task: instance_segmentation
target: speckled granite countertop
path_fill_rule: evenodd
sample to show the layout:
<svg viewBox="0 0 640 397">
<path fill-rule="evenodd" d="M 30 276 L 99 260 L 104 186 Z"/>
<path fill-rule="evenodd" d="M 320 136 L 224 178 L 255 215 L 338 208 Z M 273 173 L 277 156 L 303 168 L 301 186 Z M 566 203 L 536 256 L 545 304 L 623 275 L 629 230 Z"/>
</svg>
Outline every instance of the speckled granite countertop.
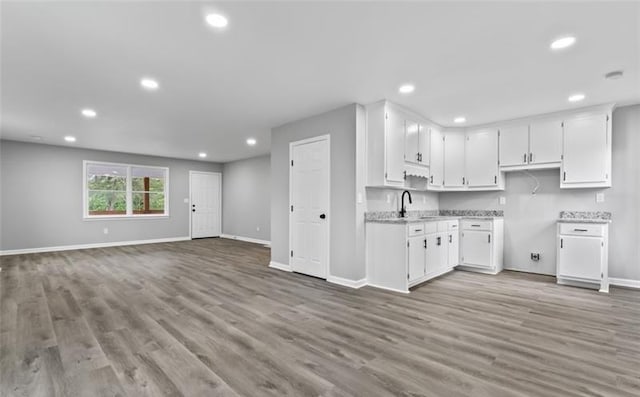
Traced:
<svg viewBox="0 0 640 397">
<path fill-rule="evenodd" d="M 585 223 L 606 224 L 611 223 L 611 212 L 604 212 L 596 211 L 598 212 L 588 211 L 562 211 L 558 220 L 559 223 Z"/>
<path fill-rule="evenodd" d="M 389 211 L 367 212 L 365 215 L 365 222 L 370 223 L 401 224 L 421 223 L 426 222 L 467 219 L 492 220 L 503 216 L 503 211 L 495 210 L 497 211 L 458 210 L 430 210 L 428 211 L 408 211 L 406 218 L 400 218 L 398 212 L 394 211 Z"/>
</svg>

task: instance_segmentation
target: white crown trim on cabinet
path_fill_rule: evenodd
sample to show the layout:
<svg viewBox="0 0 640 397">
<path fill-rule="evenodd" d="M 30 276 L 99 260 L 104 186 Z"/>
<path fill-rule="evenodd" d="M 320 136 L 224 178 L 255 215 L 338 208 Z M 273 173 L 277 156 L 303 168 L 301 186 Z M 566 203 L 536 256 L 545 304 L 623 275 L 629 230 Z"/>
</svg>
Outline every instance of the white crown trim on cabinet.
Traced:
<svg viewBox="0 0 640 397">
<path fill-rule="evenodd" d="M 270 268 L 273 268 L 279 270 L 288 272 L 292 272 L 290 265 L 286 264 L 278 263 L 280 262 L 271 261 L 269 265 Z"/>
<path fill-rule="evenodd" d="M 335 276 L 328 276 L 327 281 L 331 283 L 348 287 L 356 289 L 358 289 L 366 285 L 367 285 L 367 281 L 366 278 L 365 278 L 358 280 L 353 280 L 339 277 Z"/>
<path fill-rule="evenodd" d="M 121 246 L 139 245 L 148 244 L 174 242 L 192 240 L 187 236 L 182 237 L 175 237 L 155 239 L 112 242 L 72 245 L 48 247 L 43 247 L 22 249 L 6 250 L 0 251 L 0 256 L 26 254 L 52 252 L 73 250 L 77 250 L 97 248 L 103 248 Z"/>
<path fill-rule="evenodd" d="M 257 239 L 248 237 L 239 236 L 226 234 L 221 234 L 220 237 L 222 238 L 236 240 L 252 243 L 264 245 L 269 246 L 271 245 L 271 242 L 266 240 Z"/>
</svg>

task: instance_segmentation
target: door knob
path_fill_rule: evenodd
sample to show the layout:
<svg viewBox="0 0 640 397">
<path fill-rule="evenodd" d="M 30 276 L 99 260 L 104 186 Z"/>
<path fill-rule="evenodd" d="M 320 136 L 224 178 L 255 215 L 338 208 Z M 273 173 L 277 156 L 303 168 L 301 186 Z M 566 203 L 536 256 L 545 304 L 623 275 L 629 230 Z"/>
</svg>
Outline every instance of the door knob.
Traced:
<svg viewBox="0 0 640 397">
<path fill-rule="evenodd" d="M 325 219 L 326 217 L 326 215 L 325 214 L 321 214 L 319 217 L 321 218 L 319 219 Z"/>
</svg>

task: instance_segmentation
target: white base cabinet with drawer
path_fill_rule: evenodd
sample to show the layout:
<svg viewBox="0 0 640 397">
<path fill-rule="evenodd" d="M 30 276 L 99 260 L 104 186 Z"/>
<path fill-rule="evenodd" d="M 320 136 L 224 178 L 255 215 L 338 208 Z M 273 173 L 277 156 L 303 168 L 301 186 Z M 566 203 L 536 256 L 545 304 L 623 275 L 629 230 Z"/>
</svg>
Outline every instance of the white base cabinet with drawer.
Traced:
<svg viewBox="0 0 640 397">
<path fill-rule="evenodd" d="M 458 233 L 459 225 L 458 220 L 439 221 L 435 220 L 408 224 L 367 223 L 367 283 L 372 286 L 407 293 L 411 287 L 451 271 L 458 262 Z"/>
<path fill-rule="evenodd" d="M 557 283 L 582 287 L 598 288 L 602 292 L 608 293 L 609 289 L 608 272 L 608 224 L 570 223 L 558 223 L 557 246 Z"/>
<path fill-rule="evenodd" d="M 488 219 L 479 220 L 475 219 L 462 219 L 461 224 L 461 256 L 459 269 L 491 274 L 497 274 L 503 270 L 503 254 L 504 224 L 502 218 L 495 218 L 490 220 Z"/>
</svg>

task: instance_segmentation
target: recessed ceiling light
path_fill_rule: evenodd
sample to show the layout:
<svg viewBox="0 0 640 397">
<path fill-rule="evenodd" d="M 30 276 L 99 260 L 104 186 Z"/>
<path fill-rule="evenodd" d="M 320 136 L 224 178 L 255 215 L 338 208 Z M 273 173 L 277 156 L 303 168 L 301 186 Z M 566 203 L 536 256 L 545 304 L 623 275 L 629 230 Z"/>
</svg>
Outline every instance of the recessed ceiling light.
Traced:
<svg viewBox="0 0 640 397">
<path fill-rule="evenodd" d="M 93 118 L 97 116 L 97 112 L 95 110 L 86 108 L 88 109 L 84 109 L 81 111 L 82 115 L 88 118 Z"/>
<path fill-rule="evenodd" d="M 607 73 L 604 77 L 607 79 L 609 79 L 613 80 L 622 78 L 624 72 L 621 70 L 618 70 Z"/>
<path fill-rule="evenodd" d="M 466 122 L 466 118 L 462 116 L 460 116 L 455 118 L 454 119 L 454 123 L 462 123 Z"/>
<path fill-rule="evenodd" d="M 35 141 L 42 141 L 43 138 L 41 136 L 35 135 L 30 135 L 30 139 L 31 139 Z"/>
<path fill-rule="evenodd" d="M 75 142 L 76 140 L 77 139 L 73 136 L 65 136 L 64 139 L 65 141 L 70 142 Z"/>
<path fill-rule="evenodd" d="M 248 138 L 246 141 L 247 144 L 251 146 L 253 146 L 257 143 L 256 139 L 252 138 Z"/>
<path fill-rule="evenodd" d="M 148 90 L 155 90 L 159 88 L 159 84 L 156 80 L 149 78 L 144 78 L 140 80 L 140 85 L 144 88 Z"/>
<path fill-rule="evenodd" d="M 581 101 L 585 99 L 585 95 L 583 94 L 573 94 L 575 95 L 571 95 L 568 99 L 569 102 L 577 102 Z"/>
<path fill-rule="evenodd" d="M 207 153 L 203 152 L 201 152 L 197 155 L 201 158 L 205 158 L 207 157 Z"/>
<path fill-rule="evenodd" d="M 208 14 L 206 17 L 206 21 L 210 26 L 218 28 L 223 28 L 227 26 L 228 22 L 227 18 L 222 15 L 218 14 Z"/>
<path fill-rule="evenodd" d="M 558 39 L 552 42 L 550 46 L 551 50 L 557 50 L 566 48 L 571 46 L 576 42 L 576 38 L 572 36 L 567 36 Z"/>
<path fill-rule="evenodd" d="M 407 94 L 411 93 L 415 90 L 415 86 L 411 84 L 404 84 L 399 87 L 398 91 L 403 94 Z"/>
</svg>

